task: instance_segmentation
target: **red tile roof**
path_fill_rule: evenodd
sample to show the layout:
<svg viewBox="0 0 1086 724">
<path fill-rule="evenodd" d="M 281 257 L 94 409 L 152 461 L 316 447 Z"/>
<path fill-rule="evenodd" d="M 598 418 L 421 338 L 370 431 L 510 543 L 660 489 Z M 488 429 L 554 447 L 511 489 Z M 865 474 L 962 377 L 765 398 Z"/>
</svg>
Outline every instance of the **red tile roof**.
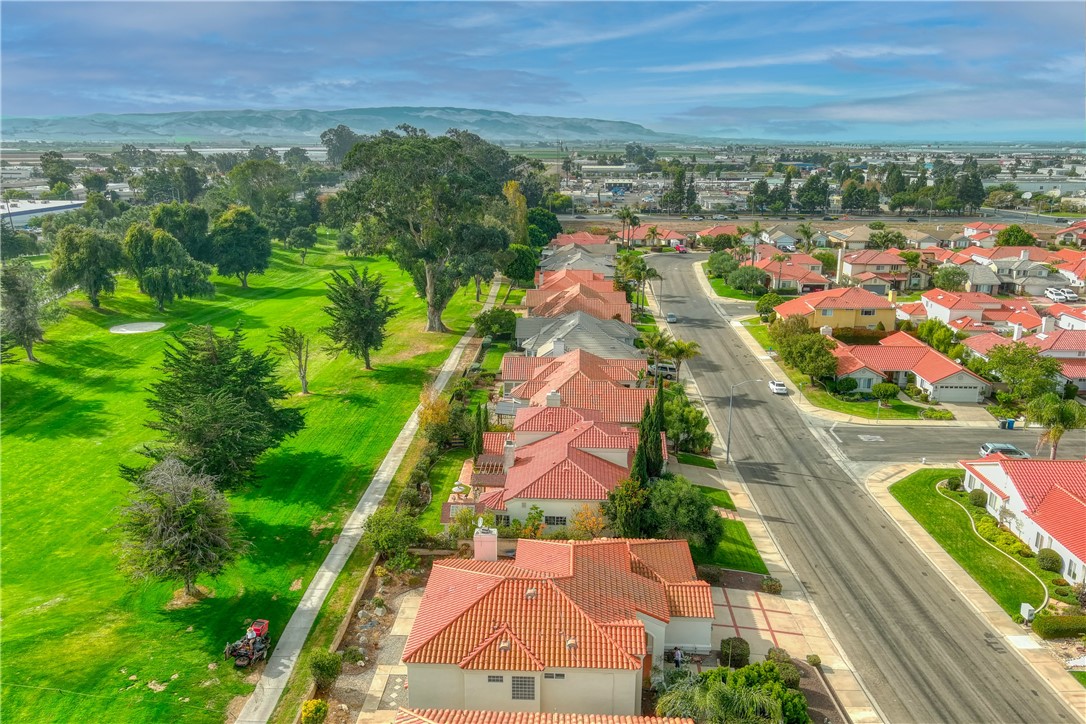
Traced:
<svg viewBox="0 0 1086 724">
<path fill-rule="evenodd" d="M 949 292 L 937 288 L 923 292 L 922 297 L 928 300 L 933 304 L 947 309 L 964 310 L 981 310 L 987 308 L 998 308 L 1002 306 L 1001 301 L 987 294 L 976 292 Z"/>
<path fill-rule="evenodd" d="M 922 302 L 913 302 L 909 303 L 899 303 L 897 306 L 898 309 L 911 317 L 926 317 L 927 314 Z"/>
<path fill-rule="evenodd" d="M 523 303 L 529 308 L 531 316 L 544 317 L 555 317 L 577 311 L 584 312 L 600 319 L 608 319 L 617 318 L 628 324 L 632 322 L 632 311 L 629 303 L 625 301 L 625 293 L 620 291 L 602 291 L 594 289 L 582 282 L 561 290 L 547 289 L 528 290 Z"/>
<path fill-rule="evenodd" d="M 1034 246 L 1007 246 L 1001 247 L 997 246 L 989 249 L 979 248 L 969 249 L 967 253 L 973 257 L 977 257 L 992 261 L 1011 258 L 1021 258 L 1023 252 L 1028 260 L 1045 263 L 1049 262 L 1054 255 L 1045 248 Z"/>
<path fill-rule="evenodd" d="M 893 372 L 908 371 L 933 384 L 960 372 L 964 372 L 979 381 L 984 382 L 981 378 L 944 355 L 924 344 L 916 345 L 905 343 L 898 333 L 887 338 L 891 340 L 891 344 L 884 344 L 885 340 L 876 345 L 847 345 L 835 340 L 837 345 L 832 351 L 838 362 L 837 375 L 842 376 L 866 367 L 883 375 Z"/>
<path fill-rule="evenodd" d="M 1008 338 L 992 332 L 976 335 L 963 340 L 962 344 L 969 349 L 982 356 L 987 357 L 991 349 L 996 346 L 1008 343 L 1012 341 Z"/>
<path fill-rule="evenodd" d="M 400 708 L 394 724 L 695 724 L 694 719 L 682 718 L 661 718 L 645 716 L 557 713 L 481 711 L 426 709 L 408 709 Z"/>
<path fill-rule="evenodd" d="M 887 299 L 858 287 L 843 287 L 818 292 L 814 292 L 783 303 L 774 308 L 776 312 L 780 317 L 786 317 L 798 314 L 806 316 L 816 309 L 888 309 L 894 307 Z"/>
<path fill-rule="evenodd" d="M 683 234 L 667 229 L 657 224 L 644 224 L 626 230 L 619 234 L 620 238 L 627 240 L 645 240 L 651 228 L 655 227 L 658 235 L 658 241 L 685 240 L 687 237 Z"/>
<path fill-rule="evenodd" d="M 778 262 L 771 259 L 756 261 L 753 265 L 767 272 L 772 280 L 789 280 L 801 283 L 826 285 L 830 283 L 827 278 L 799 264 L 790 261 Z M 743 266 L 752 266 L 748 260 L 743 262 Z"/>
<path fill-rule="evenodd" d="M 642 359 L 610 359 L 597 356 L 583 350 L 577 349 L 563 354 L 557 357 L 527 357 L 520 355 L 507 354 L 503 356 L 500 369 L 503 380 L 520 381 L 535 380 L 552 381 L 578 375 L 588 379 L 604 380 L 620 382 L 631 382 L 640 378 L 647 372 L 647 362 Z"/>
<path fill-rule="evenodd" d="M 608 236 L 594 234 L 584 231 L 580 231 L 572 234 L 558 234 L 551 243 L 560 246 L 573 245 L 571 244 L 588 245 L 604 244 L 608 243 Z"/>
<path fill-rule="evenodd" d="M 539 286 L 539 290 L 559 291 L 567 289 L 578 284 L 582 284 L 586 287 L 599 292 L 615 292 L 613 282 L 605 279 L 602 274 L 588 270 L 572 269 L 564 269 L 556 272 L 551 272 L 544 275 L 544 282 Z M 529 290 L 530 293 L 537 290 Z"/>
<path fill-rule="evenodd" d="M 739 231 L 739 225 L 733 224 L 726 224 L 724 225 L 717 225 L 697 232 L 697 237 L 708 236 L 717 236 L 723 234 L 727 234 L 739 237 L 743 236 Z"/>
<path fill-rule="evenodd" d="M 895 266 L 903 266 L 905 263 L 899 255 L 879 250 L 863 250 L 844 255 L 843 261 L 853 266 L 882 265 Z"/>
<path fill-rule="evenodd" d="M 527 671 L 558 667 L 639 670 L 645 650 L 644 624 L 637 618 L 639 613 L 666 622 L 673 616 L 713 618 L 709 584 L 694 579 L 674 582 L 675 594 L 669 593 L 669 585 L 638 571 L 653 567 L 638 555 L 630 541 L 605 539 L 587 542 L 520 540 L 514 563 L 454 559 L 436 560 L 402 657 L 406 663 L 454 664 L 467 669 Z M 689 561 L 689 549 L 681 540 L 673 552 Z"/>
</svg>

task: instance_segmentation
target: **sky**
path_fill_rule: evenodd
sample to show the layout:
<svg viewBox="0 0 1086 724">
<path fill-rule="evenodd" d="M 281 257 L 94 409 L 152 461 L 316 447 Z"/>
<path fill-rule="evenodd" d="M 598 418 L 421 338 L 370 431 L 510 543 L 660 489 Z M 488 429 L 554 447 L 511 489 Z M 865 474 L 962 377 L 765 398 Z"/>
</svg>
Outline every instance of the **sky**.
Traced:
<svg viewBox="0 0 1086 724">
<path fill-rule="evenodd" d="M 1044 2 L 582 2 L 59 2 L 2 0 L 0 31 L 0 113 L 7 117 L 252 108 L 327 109 L 386 106 L 455 106 L 532 114 L 630 121 L 661 131 L 707 136 L 842 141 L 944 141 L 1083 140 L 1086 109 L 1086 2 Z"/>
</svg>

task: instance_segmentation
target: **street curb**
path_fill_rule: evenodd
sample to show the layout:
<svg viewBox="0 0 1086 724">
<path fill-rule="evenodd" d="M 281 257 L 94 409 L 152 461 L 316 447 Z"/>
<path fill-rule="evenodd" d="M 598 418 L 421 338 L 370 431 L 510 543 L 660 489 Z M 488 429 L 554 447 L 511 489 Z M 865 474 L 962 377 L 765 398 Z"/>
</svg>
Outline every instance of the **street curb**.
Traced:
<svg viewBox="0 0 1086 724">
<path fill-rule="evenodd" d="M 1041 679 L 1051 692 L 1075 715 L 1086 721 L 1086 689 L 1060 665 L 1055 660 L 1046 649 L 1034 650 L 1040 652 L 1036 659 L 1007 639 L 1011 636 L 1027 635 L 1013 623 L 1006 613 L 972 577 L 911 515 L 889 492 L 889 487 L 908 475 L 929 466 L 914 464 L 897 464 L 886 466 L 869 474 L 863 482 L 863 487 L 915 548 L 958 594 L 968 603 L 979 619 L 1001 639 L 1006 640 L 1006 648 L 1010 650 Z M 920 539 L 930 543 L 935 557 L 920 544 Z M 1054 672 L 1062 679 L 1062 688 L 1051 679 Z M 985 602 L 992 607 L 990 616 L 984 609 Z M 1047 663 L 1049 672 L 1039 666 Z"/>
</svg>

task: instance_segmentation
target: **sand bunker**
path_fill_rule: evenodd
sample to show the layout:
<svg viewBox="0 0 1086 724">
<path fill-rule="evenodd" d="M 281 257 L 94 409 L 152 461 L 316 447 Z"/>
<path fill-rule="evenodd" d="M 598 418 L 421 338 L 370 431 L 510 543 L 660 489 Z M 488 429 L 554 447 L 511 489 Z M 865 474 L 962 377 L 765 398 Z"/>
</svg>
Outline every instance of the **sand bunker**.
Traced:
<svg viewBox="0 0 1086 724">
<path fill-rule="evenodd" d="M 165 326 L 165 323 L 159 322 L 139 322 L 117 325 L 110 328 L 110 332 L 116 334 L 134 334 L 157 331 Z"/>
</svg>

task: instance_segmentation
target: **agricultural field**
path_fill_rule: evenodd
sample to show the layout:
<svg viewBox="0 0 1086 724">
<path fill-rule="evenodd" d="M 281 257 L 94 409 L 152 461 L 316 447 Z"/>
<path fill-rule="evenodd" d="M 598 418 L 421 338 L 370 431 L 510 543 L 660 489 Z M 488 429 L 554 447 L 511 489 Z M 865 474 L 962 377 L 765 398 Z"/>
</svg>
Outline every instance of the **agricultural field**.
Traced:
<svg viewBox="0 0 1086 724">
<path fill-rule="evenodd" d="M 96 312 L 79 293 L 64 300 L 71 313 L 45 332 L 47 342 L 35 348 L 41 364 L 13 363 L 2 369 L 3 456 L 0 469 L 4 485 L 2 560 L 2 705 L 6 718 L 27 722 L 222 721 L 234 697 L 250 693 L 256 678 L 222 661 L 223 644 L 240 636 L 251 618 L 269 618 L 274 640 L 282 630 L 337 532 L 419 399 L 419 393 L 480 308 L 471 289 L 457 294 L 443 315 L 451 334 L 424 334 L 425 310 L 407 275 L 386 259 L 344 259 L 324 236 L 302 266 L 296 255 L 277 247 L 271 269 L 242 290 L 236 279 L 215 277 L 217 297 L 177 302 L 165 315 L 126 278 Z M 117 474 L 119 463 L 139 464 L 141 445 L 154 439 L 144 402 L 169 334 L 192 324 L 210 324 L 222 333 L 240 324 L 251 347 L 264 349 L 279 326 L 288 324 L 315 335 L 328 318 L 322 311 L 326 278 L 350 263 L 385 275 L 387 292 L 404 310 L 390 325 L 391 338 L 374 357 L 374 372 L 346 355 L 330 356 L 316 337 L 310 365 L 310 396 L 288 401 L 305 411 L 306 429 L 261 459 L 258 482 L 230 494 L 232 507 L 251 546 L 249 554 L 219 578 L 199 580 L 210 595 L 186 607 L 171 606 L 180 584 L 131 584 L 115 566 L 117 508 L 125 503 L 129 486 Z M 164 321 L 161 332 L 131 335 L 110 334 L 111 325 L 139 321 Z M 281 378 L 289 390 L 299 390 L 297 379 L 284 361 Z"/>
</svg>

